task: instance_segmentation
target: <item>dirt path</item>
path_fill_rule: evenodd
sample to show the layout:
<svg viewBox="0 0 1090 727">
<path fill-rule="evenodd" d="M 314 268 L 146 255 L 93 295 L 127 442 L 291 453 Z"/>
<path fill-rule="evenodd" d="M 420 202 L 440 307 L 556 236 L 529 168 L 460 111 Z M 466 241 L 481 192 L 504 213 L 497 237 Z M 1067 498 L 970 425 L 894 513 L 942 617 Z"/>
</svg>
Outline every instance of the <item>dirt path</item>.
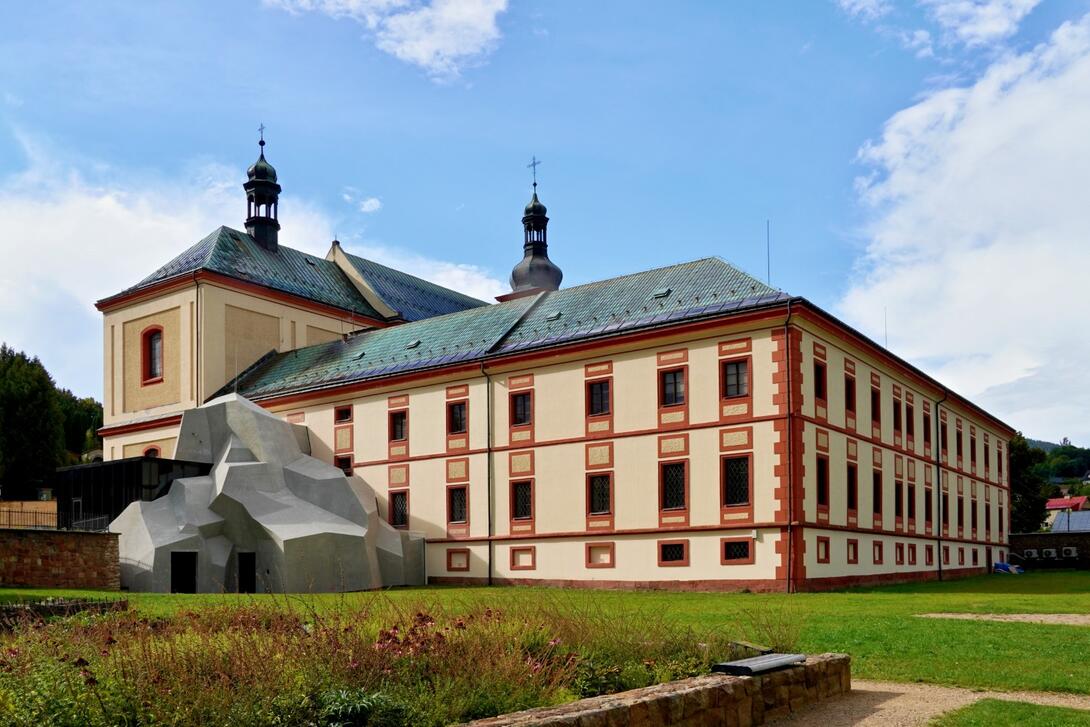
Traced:
<svg viewBox="0 0 1090 727">
<path fill-rule="evenodd" d="M 985 698 L 1024 702 L 1043 705 L 1090 710 L 1090 696 L 1040 692 L 995 692 L 929 685 L 857 680 L 852 680 L 852 692 L 848 695 L 818 703 L 804 711 L 770 723 L 780 725 L 797 725 L 801 727 L 839 727 L 843 725 L 857 725 L 879 727 L 916 727 L 944 714 Z"/>
<path fill-rule="evenodd" d="M 1059 625 L 1090 626 L 1090 614 L 993 614 L 971 613 L 928 613 L 917 615 L 923 618 L 931 618 L 1009 622 L 1033 623 Z"/>
</svg>

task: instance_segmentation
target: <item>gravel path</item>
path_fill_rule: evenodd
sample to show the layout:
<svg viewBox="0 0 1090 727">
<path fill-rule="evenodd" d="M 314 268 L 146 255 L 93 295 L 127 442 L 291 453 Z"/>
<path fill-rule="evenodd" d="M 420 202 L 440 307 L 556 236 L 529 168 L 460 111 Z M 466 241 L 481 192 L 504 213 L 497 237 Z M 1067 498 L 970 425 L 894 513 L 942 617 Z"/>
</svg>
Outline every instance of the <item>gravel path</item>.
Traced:
<svg viewBox="0 0 1090 727">
<path fill-rule="evenodd" d="M 791 724 L 803 727 L 839 727 L 843 725 L 852 725 L 892 727 L 914 727 L 927 724 L 930 720 L 984 698 L 989 698 L 1053 706 L 1090 710 L 1090 696 L 1040 692 L 995 692 L 929 685 L 857 680 L 853 679 L 851 694 L 820 702 L 806 710 L 769 723 L 783 725 Z"/>
<path fill-rule="evenodd" d="M 1014 622 L 1048 624 L 1084 626 L 1090 626 L 1090 614 L 993 614 L 971 613 L 928 613 L 917 615 L 920 617 L 929 618 L 994 621 L 1001 622 Z"/>
</svg>

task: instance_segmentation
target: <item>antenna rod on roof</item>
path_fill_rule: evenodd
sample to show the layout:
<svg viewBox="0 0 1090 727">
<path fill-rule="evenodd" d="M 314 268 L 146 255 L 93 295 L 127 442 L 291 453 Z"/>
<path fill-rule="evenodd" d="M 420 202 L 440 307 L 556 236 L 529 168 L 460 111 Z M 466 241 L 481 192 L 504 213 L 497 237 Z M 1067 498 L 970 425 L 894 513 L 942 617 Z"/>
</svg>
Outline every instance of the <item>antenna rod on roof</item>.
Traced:
<svg viewBox="0 0 1090 727">
<path fill-rule="evenodd" d="M 771 286 L 770 265 L 770 219 L 766 219 L 766 280 L 768 285 Z"/>
</svg>

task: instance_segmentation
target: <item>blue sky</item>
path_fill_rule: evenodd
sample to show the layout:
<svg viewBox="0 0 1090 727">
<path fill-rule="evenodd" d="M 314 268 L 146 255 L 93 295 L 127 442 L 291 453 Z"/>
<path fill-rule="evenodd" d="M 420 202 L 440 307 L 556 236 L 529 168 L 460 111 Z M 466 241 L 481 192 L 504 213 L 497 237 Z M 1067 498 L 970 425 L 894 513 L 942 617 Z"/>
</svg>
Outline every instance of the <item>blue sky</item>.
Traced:
<svg viewBox="0 0 1090 727">
<path fill-rule="evenodd" d="M 541 198 L 550 209 L 550 251 L 570 284 L 709 255 L 721 256 L 760 277 L 765 276 L 765 220 L 772 220 L 772 284 L 815 301 L 881 340 L 887 310 L 890 346 L 1032 435 L 1090 441 L 1086 395 L 1078 394 L 1085 344 L 1062 342 L 1065 326 L 1080 324 L 1088 308 L 1074 273 L 1087 249 L 1090 144 L 1081 121 L 1090 111 L 1090 3 L 1086 0 L 848 0 L 796 3 L 653 3 L 473 0 L 238 0 L 231 2 L 22 3 L 7 9 L 0 31 L 0 252 L 12 263 L 0 272 L 0 338 L 39 354 L 62 385 L 92 396 L 101 392 L 101 329 L 92 302 L 134 282 L 219 224 L 243 225 L 242 172 L 256 157 L 256 126 L 267 125 L 268 157 L 281 174 L 284 243 L 321 254 L 334 233 L 352 249 L 482 296 L 502 292 L 510 268 L 521 256 L 520 212 L 529 195 L 529 158 L 540 157 Z M 1042 288 L 1014 294 L 1011 277 Z"/>
</svg>

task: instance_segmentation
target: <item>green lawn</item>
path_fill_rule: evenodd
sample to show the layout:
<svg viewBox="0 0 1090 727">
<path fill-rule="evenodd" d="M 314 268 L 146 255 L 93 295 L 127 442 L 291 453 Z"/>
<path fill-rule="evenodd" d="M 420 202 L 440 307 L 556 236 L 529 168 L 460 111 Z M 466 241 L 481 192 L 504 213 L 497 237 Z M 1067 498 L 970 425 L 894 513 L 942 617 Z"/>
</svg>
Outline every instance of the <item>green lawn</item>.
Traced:
<svg viewBox="0 0 1090 727">
<path fill-rule="evenodd" d="M 292 607 L 323 609 L 347 600 L 385 599 L 410 606 L 433 603 L 456 609 L 460 603 L 478 602 L 500 609 L 513 601 L 551 599 L 570 609 L 598 611 L 621 618 L 634 611 L 657 614 L 705 629 L 720 627 L 751 641 L 791 643 L 805 652 L 845 651 L 853 657 L 853 675 L 860 678 L 912 681 L 969 687 L 1090 693 L 1090 627 L 920 619 L 913 615 L 930 612 L 1024 613 L 1090 613 L 1090 572 L 1055 572 L 1020 576 L 986 576 L 956 581 L 817 594 L 739 594 L 599 591 L 526 588 L 421 588 L 372 593 L 296 597 L 258 596 L 259 600 L 276 600 Z M 255 598 L 251 596 L 127 594 L 133 607 L 150 615 L 166 615 L 178 609 Z M 66 591 L 0 590 L 0 599 L 87 593 Z"/>
<path fill-rule="evenodd" d="M 969 706 L 948 714 L 932 723 L 933 727 L 1081 727 L 1090 726 L 1090 712 L 1064 708 L 1040 706 L 1031 704 L 990 699 L 983 699 Z"/>
</svg>

